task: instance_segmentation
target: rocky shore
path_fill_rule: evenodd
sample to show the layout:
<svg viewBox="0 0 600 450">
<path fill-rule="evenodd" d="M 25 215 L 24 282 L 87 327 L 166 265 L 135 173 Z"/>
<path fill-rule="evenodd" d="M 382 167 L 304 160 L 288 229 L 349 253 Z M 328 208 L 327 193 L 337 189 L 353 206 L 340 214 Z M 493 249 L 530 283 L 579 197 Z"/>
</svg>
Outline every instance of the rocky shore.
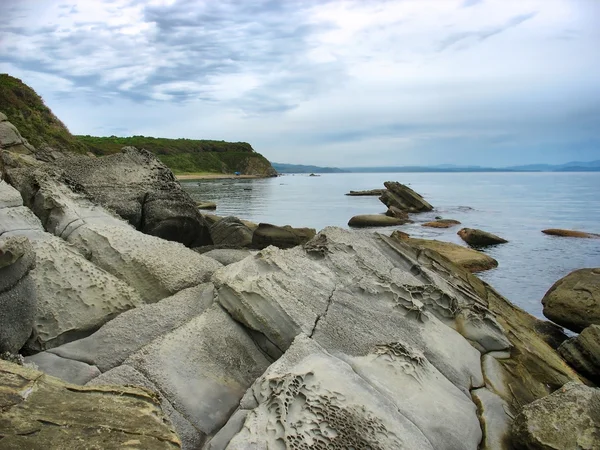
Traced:
<svg viewBox="0 0 600 450">
<path fill-rule="evenodd" d="M 129 147 L 114 156 L 95 158 L 32 147 L 2 115 L 0 119 L 0 353 L 14 362 L 0 361 L 0 448 L 207 449 L 337 448 L 410 449 L 598 449 L 600 444 L 600 391 L 595 385 L 598 365 L 598 268 L 555 285 L 544 301 L 545 309 L 554 309 L 557 322 L 583 334 L 569 339 L 557 325 L 537 319 L 516 307 L 437 246 L 362 230 L 291 228 L 201 214 L 169 170 L 149 152 Z M 398 186 L 386 184 L 389 207 L 414 212 L 431 208 L 428 202 L 397 193 Z M 589 321 L 581 322 L 579 310 L 553 306 L 575 294 Z"/>
</svg>

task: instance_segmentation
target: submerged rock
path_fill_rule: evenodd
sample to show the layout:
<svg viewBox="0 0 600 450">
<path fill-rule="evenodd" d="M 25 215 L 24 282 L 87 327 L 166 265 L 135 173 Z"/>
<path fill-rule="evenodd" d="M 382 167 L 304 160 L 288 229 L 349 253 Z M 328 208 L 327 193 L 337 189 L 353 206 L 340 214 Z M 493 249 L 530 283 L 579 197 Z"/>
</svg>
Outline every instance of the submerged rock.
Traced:
<svg viewBox="0 0 600 450">
<path fill-rule="evenodd" d="M 315 236 L 316 230 L 312 228 L 294 228 L 288 225 L 284 226 L 278 226 L 264 223 L 260 223 L 253 233 L 252 244 L 253 248 L 261 249 L 271 245 L 281 248 L 289 248 L 303 244 Z"/>
<path fill-rule="evenodd" d="M 352 190 L 348 193 L 344 194 L 347 196 L 380 196 L 387 190 L 385 189 L 371 189 L 373 190 L 352 191 Z"/>
<path fill-rule="evenodd" d="M 600 268 L 587 268 L 574 271 L 556 282 L 549 290 L 542 299 L 543 313 L 546 317 L 558 324 L 575 332 L 580 332 L 585 328 L 593 324 L 600 325 Z"/>
<path fill-rule="evenodd" d="M 508 241 L 502 238 L 491 233 L 480 230 L 479 229 L 463 228 L 456 234 L 464 241 L 468 244 L 476 247 L 481 246 L 497 245 L 498 244 L 507 243 Z"/>
<path fill-rule="evenodd" d="M 374 227 L 395 226 L 405 224 L 407 220 L 389 216 L 381 214 L 374 214 L 372 215 L 358 215 L 351 218 L 347 224 L 351 227 Z"/>
<path fill-rule="evenodd" d="M 586 238 L 600 238 L 600 234 L 591 233 L 571 230 L 559 229 L 546 229 L 541 232 L 548 235 L 565 237 Z"/>
<path fill-rule="evenodd" d="M 575 369 L 584 376 L 600 386 L 600 325 L 591 325 L 584 329 L 579 336 L 570 339 L 562 343 L 558 349 L 561 356 Z"/>
<path fill-rule="evenodd" d="M 134 387 L 101 386 L 85 387 L 68 384 L 37 371 L 0 360 L 0 387 L 3 393 L 0 403 L 3 418 L 0 422 L 0 447 L 7 450 L 37 449 L 69 450 L 76 448 L 120 449 L 137 448 L 148 450 L 172 450 L 180 448 L 180 442 L 160 408 L 157 397 L 149 391 Z"/>
<path fill-rule="evenodd" d="M 513 444 L 517 448 L 521 448 L 529 450 L 552 449 L 594 450 L 600 448 L 600 389 L 588 387 L 578 383 L 571 382 L 550 395 L 525 406 L 513 422 Z"/>
<path fill-rule="evenodd" d="M 484 253 L 452 243 L 426 239 L 406 238 L 401 238 L 400 238 L 410 245 L 435 251 L 447 258 L 454 263 L 472 272 L 478 272 L 492 269 L 498 266 L 498 262 L 495 259 Z"/>
<path fill-rule="evenodd" d="M 389 208 L 393 206 L 401 210 L 409 212 L 419 212 L 430 211 L 434 208 L 420 195 L 407 186 L 396 182 L 390 181 L 383 183 L 387 190 L 383 192 L 379 199 Z"/>
<path fill-rule="evenodd" d="M 424 223 L 420 226 L 426 227 L 435 228 L 449 228 L 462 223 L 458 221 L 451 219 L 437 219 L 439 220 Z"/>
</svg>

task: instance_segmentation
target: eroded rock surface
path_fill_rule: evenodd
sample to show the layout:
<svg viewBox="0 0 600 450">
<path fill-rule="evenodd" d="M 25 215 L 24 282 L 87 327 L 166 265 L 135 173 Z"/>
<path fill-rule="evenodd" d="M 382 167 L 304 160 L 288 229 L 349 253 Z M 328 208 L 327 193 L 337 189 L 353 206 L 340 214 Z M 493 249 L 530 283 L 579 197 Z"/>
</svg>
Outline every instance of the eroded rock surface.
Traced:
<svg viewBox="0 0 600 450">
<path fill-rule="evenodd" d="M 593 324 L 600 325 L 600 268 L 587 268 L 574 271 L 559 280 L 551 287 L 542 300 L 544 315 L 554 322 L 575 332 L 580 332 L 588 326 Z"/>
<path fill-rule="evenodd" d="M 156 395 L 140 388 L 107 386 L 84 387 L 68 384 L 40 372 L 0 360 L 0 408 L 2 415 L 0 422 L 0 448 L 8 450 L 39 449 L 70 450 L 74 448 L 100 448 L 108 450 L 129 448 L 153 450 L 171 450 L 180 448 L 180 442 L 161 410 Z"/>
<path fill-rule="evenodd" d="M 222 245 L 240 248 L 248 247 L 252 244 L 253 232 L 237 218 L 230 216 L 219 220 L 210 226 L 210 232 L 213 243 L 218 246 Z"/>
<path fill-rule="evenodd" d="M 389 208 L 393 206 L 401 210 L 409 212 L 418 212 L 431 211 L 433 208 L 424 198 L 409 187 L 400 183 L 388 181 L 384 183 L 386 189 L 379 198 L 381 202 L 385 204 Z"/>
<path fill-rule="evenodd" d="M 587 378 L 600 385 L 600 325 L 591 325 L 583 330 L 579 336 L 570 339 L 562 343 L 558 349 L 561 356 L 575 369 L 581 374 Z"/>
</svg>

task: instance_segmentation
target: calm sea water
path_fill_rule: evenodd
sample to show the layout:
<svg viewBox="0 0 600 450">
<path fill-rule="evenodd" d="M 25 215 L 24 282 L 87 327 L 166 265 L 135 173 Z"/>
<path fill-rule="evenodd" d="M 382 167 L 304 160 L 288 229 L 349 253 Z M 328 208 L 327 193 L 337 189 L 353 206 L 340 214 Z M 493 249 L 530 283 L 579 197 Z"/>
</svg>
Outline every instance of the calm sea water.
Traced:
<svg viewBox="0 0 600 450">
<path fill-rule="evenodd" d="M 455 233 L 462 227 L 480 228 L 508 239 L 510 243 L 489 248 L 485 251 L 499 261 L 499 267 L 478 275 L 516 304 L 538 317 L 542 317 L 541 299 L 554 282 L 575 269 L 586 267 L 600 267 L 600 239 L 577 239 L 546 236 L 540 230 L 548 228 L 563 228 L 600 233 L 600 173 L 402 173 L 378 174 L 323 174 L 317 178 L 304 175 L 285 175 L 277 178 L 245 180 L 241 179 L 186 181 L 181 183 L 194 199 L 217 202 L 217 215 L 232 215 L 256 222 L 312 227 L 319 230 L 329 225 L 347 227 L 348 220 L 354 215 L 380 213 L 387 208 L 375 197 L 351 197 L 343 195 L 348 191 L 383 188 L 383 181 L 392 180 L 407 184 L 426 198 L 435 208 L 433 212 L 413 215 L 414 224 L 374 229 L 387 234 L 399 228 L 412 236 L 442 240 L 465 245 Z M 432 220 L 436 215 L 459 220 L 464 225 L 444 230 L 421 227 L 421 223 Z"/>
</svg>

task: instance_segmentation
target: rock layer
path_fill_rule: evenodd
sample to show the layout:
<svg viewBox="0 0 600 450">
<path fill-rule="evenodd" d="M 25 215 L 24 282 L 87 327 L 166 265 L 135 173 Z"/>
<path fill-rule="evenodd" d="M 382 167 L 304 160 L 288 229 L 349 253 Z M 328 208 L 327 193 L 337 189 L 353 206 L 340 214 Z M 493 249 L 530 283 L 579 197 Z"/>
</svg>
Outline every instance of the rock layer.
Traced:
<svg viewBox="0 0 600 450">
<path fill-rule="evenodd" d="M 401 210 L 409 212 L 419 212 L 430 211 L 434 208 L 420 195 L 407 186 L 397 182 L 388 181 L 383 184 L 387 189 L 379 198 L 388 208 L 393 206 Z"/>
<path fill-rule="evenodd" d="M 563 342 L 558 349 L 561 356 L 574 368 L 581 374 L 587 378 L 600 385 L 600 325 L 591 325 L 582 331 L 580 335 Z"/>
</svg>

